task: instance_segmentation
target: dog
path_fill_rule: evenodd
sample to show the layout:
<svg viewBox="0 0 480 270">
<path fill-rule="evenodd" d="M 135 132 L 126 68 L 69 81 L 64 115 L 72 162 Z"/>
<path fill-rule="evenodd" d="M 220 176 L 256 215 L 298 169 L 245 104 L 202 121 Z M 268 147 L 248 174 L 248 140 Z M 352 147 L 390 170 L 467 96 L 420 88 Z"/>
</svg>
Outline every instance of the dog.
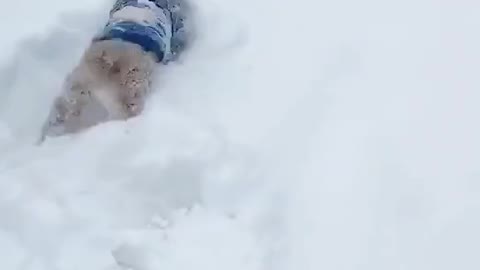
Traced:
<svg viewBox="0 0 480 270">
<path fill-rule="evenodd" d="M 160 64 L 167 64 L 176 59 L 181 52 L 185 50 L 187 41 L 185 27 L 186 11 L 186 3 L 179 0 L 117 0 L 110 12 L 109 20 L 103 29 L 94 37 L 75 68 L 66 76 L 61 94 L 55 99 L 47 120 L 42 129 L 41 142 L 47 138 L 76 133 L 101 123 L 111 120 L 125 120 L 139 115 L 144 109 L 146 100 L 150 92 L 155 68 Z"/>
</svg>

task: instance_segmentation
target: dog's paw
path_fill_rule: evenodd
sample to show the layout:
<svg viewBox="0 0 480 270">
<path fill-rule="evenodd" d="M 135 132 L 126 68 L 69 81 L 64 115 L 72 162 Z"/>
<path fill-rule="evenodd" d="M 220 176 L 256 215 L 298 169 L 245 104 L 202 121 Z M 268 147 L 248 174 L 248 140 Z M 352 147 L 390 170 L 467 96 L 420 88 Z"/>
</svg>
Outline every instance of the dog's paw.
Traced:
<svg viewBox="0 0 480 270">
<path fill-rule="evenodd" d="M 127 103 L 129 104 L 125 104 L 125 107 L 128 117 L 133 117 L 137 116 L 141 113 L 142 109 L 141 108 L 138 104 L 132 103 Z"/>
</svg>

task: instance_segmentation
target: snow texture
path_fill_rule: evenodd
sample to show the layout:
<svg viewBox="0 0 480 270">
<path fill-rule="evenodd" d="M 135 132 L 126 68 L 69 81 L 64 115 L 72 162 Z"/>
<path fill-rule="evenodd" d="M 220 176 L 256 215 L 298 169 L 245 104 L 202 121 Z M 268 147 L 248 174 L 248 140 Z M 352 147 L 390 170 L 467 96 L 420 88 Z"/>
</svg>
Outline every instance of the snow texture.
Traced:
<svg viewBox="0 0 480 270">
<path fill-rule="evenodd" d="M 128 121 L 105 123 L 80 134 L 53 139 L 40 146 L 34 145 L 44 120 L 64 78 L 78 60 L 89 41 L 105 21 L 112 1 L 31 0 L 4 4 L 1 10 L 2 49 L 0 72 L 0 260 L 2 269 L 41 270 L 148 270 L 227 269 L 236 270 L 401 269 L 420 270 L 479 269 L 480 147 L 479 108 L 480 30 L 479 1 L 466 0 L 352 1 L 195 0 L 194 5 L 196 36 L 191 48 L 176 62 L 159 71 L 154 94 L 142 116 Z"/>
</svg>

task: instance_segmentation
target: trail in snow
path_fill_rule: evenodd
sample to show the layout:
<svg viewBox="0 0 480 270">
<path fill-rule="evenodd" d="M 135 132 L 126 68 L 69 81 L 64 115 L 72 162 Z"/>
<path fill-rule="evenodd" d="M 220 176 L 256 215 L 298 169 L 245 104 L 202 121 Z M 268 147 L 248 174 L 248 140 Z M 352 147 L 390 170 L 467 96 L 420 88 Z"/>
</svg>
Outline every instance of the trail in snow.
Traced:
<svg viewBox="0 0 480 270">
<path fill-rule="evenodd" d="M 176 269 L 387 269 L 477 269 L 478 229 L 480 145 L 478 141 L 480 130 L 476 124 L 480 66 L 478 3 L 467 0 L 451 2 L 422 0 L 398 3 L 342 1 L 242 1 L 196 0 L 195 23 L 199 32 L 193 48 L 179 62 L 158 73 L 160 80 L 144 115 L 131 121 L 106 123 L 82 134 L 51 140 L 41 147 L 32 145 L 61 82 L 81 54 L 93 33 L 102 25 L 108 3 L 47 0 L 54 8 L 44 5 L 21 21 L 24 26 L 7 41 L 0 76 L 0 212 L 0 252 L 3 269 Z M 4 20 L 15 18 L 13 10 Z"/>
<path fill-rule="evenodd" d="M 197 41 L 197 51 L 181 63 L 160 71 L 158 90 L 143 117 L 126 122 L 114 122 L 103 125 L 79 135 L 50 140 L 40 147 L 34 145 L 40 127 L 65 75 L 76 62 L 92 35 L 102 23 L 103 16 L 90 12 L 63 16 L 56 28 L 42 37 L 22 42 L 13 60 L 6 65 L 2 85 L 4 95 L 0 115 L 2 126 L 0 170 L 0 210 L 2 218 L 0 225 L 0 248 L 3 252 L 2 263 L 6 269 L 128 269 L 190 269 L 194 266 L 204 268 L 260 269 L 267 243 L 251 230 L 259 225 L 251 216 L 264 211 L 262 205 L 253 205 L 256 200 L 269 200 L 258 196 L 262 183 L 257 181 L 255 156 L 242 146 L 230 143 L 220 127 L 184 109 L 179 103 L 201 101 L 215 86 L 208 83 L 219 74 L 215 71 L 233 63 L 228 56 L 240 50 L 236 42 L 244 37 L 237 21 L 228 19 L 212 7 L 213 15 L 226 22 L 231 21 L 228 29 L 208 23 L 211 32 L 224 40 L 209 40 L 209 34 Z M 213 55 L 223 51 L 225 56 Z M 189 97 L 181 97 L 189 90 Z M 200 15 L 198 21 L 207 19 Z"/>
</svg>

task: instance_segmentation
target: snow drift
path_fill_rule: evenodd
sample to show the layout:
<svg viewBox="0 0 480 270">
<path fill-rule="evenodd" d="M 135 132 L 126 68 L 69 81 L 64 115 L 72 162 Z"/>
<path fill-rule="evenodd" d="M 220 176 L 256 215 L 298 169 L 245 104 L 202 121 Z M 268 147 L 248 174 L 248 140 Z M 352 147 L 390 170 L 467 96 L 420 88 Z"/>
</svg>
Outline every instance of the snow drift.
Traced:
<svg viewBox="0 0 480 270">
<path fill-rule="evenodd" d="M 161 79 L 144 115 L 131 121 L 106 123 L 81 134 L 54 139 L 39 147 L 33 144 L 61 81 L 76 61 L 97 28 L 102 24 L 109 2 L 47 0 L 41 5 L 25 0 L 20 5 L 34 5 L 35 13 L 24 6 L 2 13 L 5 36 L 0 81 L 0 260 L 4 269 L 218 269 L 476 269 L 480 266 L 476 253 L 480 236 L 478 232 L 480 142 L 477 122 L 480 54 L 478 3 L 467 0 L 453 2 L 421 0 L 390 3 L 379 1 L 266 1 L 196 0 L 195 23 L 200 31 L 193 47 L 181 60 L 158 74 Z M 18 30 L 5 27 L 20 22 Z"/>
</svg>

